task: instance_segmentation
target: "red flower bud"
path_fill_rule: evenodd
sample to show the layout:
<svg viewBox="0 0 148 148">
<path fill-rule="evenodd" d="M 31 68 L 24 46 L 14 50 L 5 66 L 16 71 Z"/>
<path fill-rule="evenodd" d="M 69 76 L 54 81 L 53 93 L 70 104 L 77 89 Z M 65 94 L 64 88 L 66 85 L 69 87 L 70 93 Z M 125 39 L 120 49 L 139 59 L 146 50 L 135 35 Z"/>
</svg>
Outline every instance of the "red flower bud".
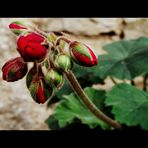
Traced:
<svg viewBox="0 0 148 148">
<path fill-rule="evenodd" d="M 17 41 L 17 47 L 18 47 L 17 49 L 18 51 L 26 62 L 30 62 L 38 60 L 40 61 L 44 59 L 46 55 L 47 51 L 47 48 L 44 48 L 46 47 L 41 44 L 44 42 L 45 38 L 39 34 L 35 33 L 30 33 L 26 35 L 24 35 L 19 37 Z"/>
<path fill-rule="evenodd" d="M 32 97 L 34 101 L 40 104 L 41 102 L 42 104 L 45 103 L 50 97 L 51 99 L 51 97 L 53 93 L 53 88 L 45 83 L 45 81 L 43 77 L 42 73 L 39 72 L 38 74 L 35 68 L 36 67 L 33 67 L 28 73 L 26 79 L 26 83 Z"/>
<path fill-rule="evenodd" d="M 18 58 L 14 58 L 6 62 L 2 68 L 3 76 L 3 80 L 5 80 L 9 82 L 13 82 L 23 78 L 26 74 L 28 70 L 27 65 L 21 57 L 16 57 Z"/>
<path fill-rule="evenodd" d="M 89 67 L 90 67 L 94 66 L 98 64 L 98 61 L 97 56 L 96 56 L 91 48 L 84 44 L 76 41 L 72 42 L 71 42 L 69 46 L 70 54 L 73 60 L 78 64 L 82 66 Z"/>
<path fill-rule="evenodd" d="M 12 22 L 9 26 L 9 27 L 13 33 L 16 33 L 14 34 L 19 35 L 27 29 L 24 25 L 23 23 L 22 25 L 22 23 L 18 21 L 16 21 Z"/>
</svg>

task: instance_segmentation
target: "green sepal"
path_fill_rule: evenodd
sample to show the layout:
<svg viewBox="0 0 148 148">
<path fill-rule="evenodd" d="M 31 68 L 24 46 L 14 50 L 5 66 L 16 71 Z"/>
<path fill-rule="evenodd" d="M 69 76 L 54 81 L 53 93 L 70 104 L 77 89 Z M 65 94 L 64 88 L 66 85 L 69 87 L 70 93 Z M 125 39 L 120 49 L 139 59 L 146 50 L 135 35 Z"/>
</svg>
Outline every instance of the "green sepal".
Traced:
<svg viewBox="0 0 148 148">
<path fill-rule="evenodd" d="M 26 85 L 28 89 L 33 79 L 33 76 L 34 78 L 37 73 L 35 66 L 32 68 L 31 68 L 26 77 Z"/>
<path fill-rule="evenodd" d="M 12 23 L 24 26 L 25 27 L 27 26 L 23 23 L 19 21 L 13 21 Z"/>
<path fill-rule="evenodd" d="M 46 84 L 46 81 L 45 83 L 43 79 L 42 81 L 43 83 L 42 84 L 44 92 L 44 94 L 46 98 L 47 99 L 51 98 L 53 94 L 54 91 L 52 87 L 51 86 Z"/>
<path fill-rule="evenodd" d="M 91 56 L 87 46 L 86 47 L 83 43 L 77 42 L 75 40 L 75 43 L 73 42 L 70 44 L 70 48 L 74 48 L 72 49 L 74 50 L 80 54 L 81 55 L 83 55 L 91 59 Z M 74 43 L 73 47 L 71 47 L 71 45 Z"/>
<path fill-rule="evenodd" d="M 39 83 L 38 82 L 34 82 L 33 84 L 32 82 L 29 88 L 30 93 L 33 99 L 36 101 L 36 96 L 38 89 Z"/>
<path fill-rule="evenodd" d="M 11 31 L 17 35 L 19 35 L 24 32 L 22 28 L 22 30 L 15 29 L 11 29 Z M 24 30 L 26 30 L 25 28 Z"/>
</svg>

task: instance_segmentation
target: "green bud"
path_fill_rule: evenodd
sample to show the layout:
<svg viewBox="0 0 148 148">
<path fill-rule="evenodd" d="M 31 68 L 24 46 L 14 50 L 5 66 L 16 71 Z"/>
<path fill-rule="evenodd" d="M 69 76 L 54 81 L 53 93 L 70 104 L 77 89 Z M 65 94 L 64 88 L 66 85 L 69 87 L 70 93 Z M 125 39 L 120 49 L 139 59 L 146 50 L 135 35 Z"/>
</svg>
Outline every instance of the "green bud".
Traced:
<svg viewBox="0 0 148 148">
<path fill-rule="evenodd" d="M 56 41 L 57 37 L 52 31 L 51 33 L 49 33 L 47 37 L 48 41 L 52 42 L 53 43 Z"/>
<path fill-rule="evenodd" d="M 70 57 L 64 54 L 61 54 L 57 56 L 55 60 L 55 62 L 56 66 L 64 71 L 67 71 L 72 69 L 73 65 L 72 61 L 71 61 Z"/>
<path fill-rule="evenodd" d="M 61 88 L 62 87 L 64 83 L 64 79 L 63 75 L 59 73 L 55 70 L 51 69 L 52 70 L 49 70 L 45 76 L 45 82 L 50 85 L 53 85 L 57 88 Z"/>
</svg>

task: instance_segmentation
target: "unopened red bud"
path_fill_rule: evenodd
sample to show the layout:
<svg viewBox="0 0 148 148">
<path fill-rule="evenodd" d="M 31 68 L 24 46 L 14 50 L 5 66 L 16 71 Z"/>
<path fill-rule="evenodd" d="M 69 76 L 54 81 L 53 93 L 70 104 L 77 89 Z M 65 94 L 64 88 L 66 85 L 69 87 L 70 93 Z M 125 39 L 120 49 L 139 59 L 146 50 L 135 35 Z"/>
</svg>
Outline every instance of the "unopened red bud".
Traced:
<svg viewBox="0 0 148 148">
<path fill-rule="evenodd" d="M 44 60 L 45 57 L 47 52 L 47 48 L 43 45 L 41 44 L 46 40 L 42 35 L 35 33 L 28 33 L 28 34 L 20 36 L 17 41 L 17 49 L 20 54 L 26 62 L 40 61 Z"/>
<path fill-rule="evenodd" d="M 13 82 L 23 78 L 26 74 L 28 70 L 27 65 L 21 57 L 16 57 L 18 58 L 14 58 L 6 62 L 2 68 L 3 76 L 3 80 L 5 80 L 9 82 Z"/>
<path fill-rule="evenodd" d="M 83 66 L 87 67 L 91 67 L 96 65 L 98 64 L 98 60 L 97 57 L 92 49 L 86 45 L 82 43 L 76 41 L 72 41 L 74 42 L 71 42 L 69 46 L 70 54 L 72 58 L 74 61 L 75 62 L 80 65 Z"/>
<path fill-rule="evenodd" d="M 52 97 L 53 92 L 53 88 L 51 86 L 46 84 L 44 78 L 42 77 L 44 76 L 40 74 L 42 73 L 37 73 L 36 69 L 35 68 L 34 66 L 28 73 L 26 79 L 26 83 L 32 97 L 34 101 L 40 104 L 41 103 L 43 104 L 44 103 Z"/>
<path fill-rule="evenodd" d="M 16 21 L 12 22 L 9 26 L 9 27 L 13 33 L 17 34 L 15 35 L 20 35 L 22 33 L 27 30 L 27 28 L 22 22 L 18 21 Z"/>
</svg>

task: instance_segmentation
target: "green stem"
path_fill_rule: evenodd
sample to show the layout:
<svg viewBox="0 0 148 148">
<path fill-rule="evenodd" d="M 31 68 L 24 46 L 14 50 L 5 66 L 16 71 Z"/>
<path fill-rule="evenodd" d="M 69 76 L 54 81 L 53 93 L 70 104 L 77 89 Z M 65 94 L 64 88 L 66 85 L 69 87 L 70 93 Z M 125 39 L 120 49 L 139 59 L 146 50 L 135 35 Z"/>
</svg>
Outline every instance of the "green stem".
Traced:
<svg viewBox="0 0 148 148">
<path fill-rule="evenodd" d="M 69 72 L 65 72 L 65 74 L 71 85 L 73 89 L 78 96 L 83 102 L 87 107 L 95 116 L 111 126 L 117 129 L 121 129 L 122 127 L 121 125 L 109 117 L 107 116 L 97 108 L 94 104 L 88 97 L 83 90 L 79 83 L 74 75 L 70 70 Z"/>
<path fill-rule="evenodd" d="M 39 72 L 38 63 L 35 61 L 34 64 L 35 69 L 36 67 L 37 75 Z"/>
<path fill-rule="evenodd" d="M 33 25 L 29 25 L 29 28 L 32 29 L 38 33 L 46 37 L 48 36 L 47 33 L 44 32 L 39 29 L 38 28 L 38 27 Z"/>
<path fill-rule="evenodd" d="M 56 47 L 62 39 L 64 41 L 67 43 L 70 43 L 71 41 L 65 37 L 61 36 L 57 39 L 56 43 Z"/>
</svg>

